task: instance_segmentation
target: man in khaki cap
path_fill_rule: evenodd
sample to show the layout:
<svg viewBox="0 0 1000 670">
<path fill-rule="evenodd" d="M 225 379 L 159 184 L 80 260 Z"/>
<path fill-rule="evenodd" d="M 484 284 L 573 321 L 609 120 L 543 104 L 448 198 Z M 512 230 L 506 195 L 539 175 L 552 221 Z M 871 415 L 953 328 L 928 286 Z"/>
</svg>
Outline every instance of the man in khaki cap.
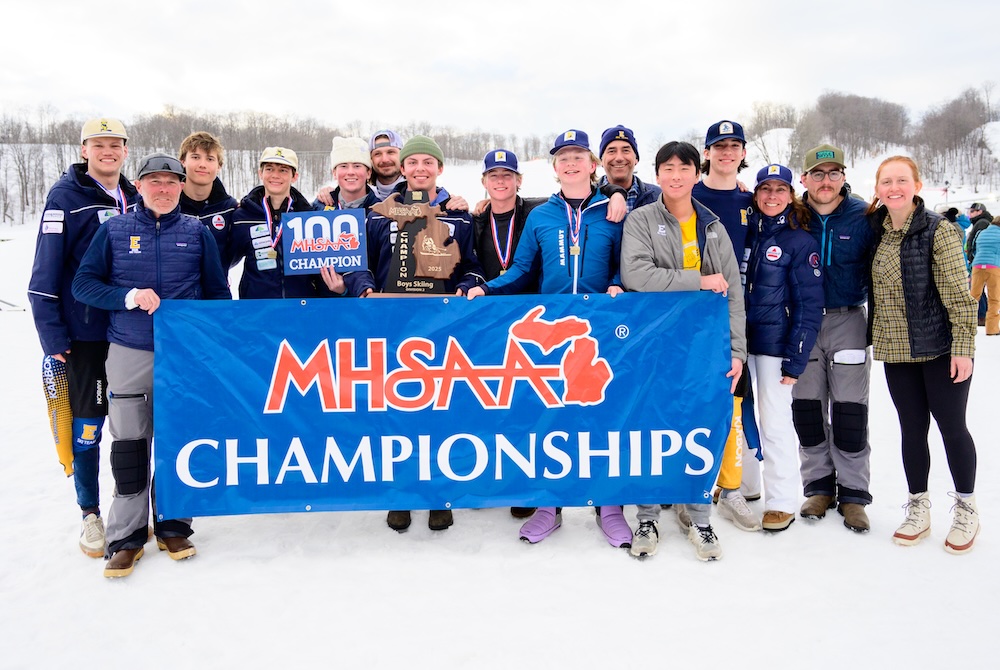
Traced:
<svg viewBox="0 0 1000 670">
<path fill-rule="evenodd" d="M 800 444 L 800 470 L 806 499 L 799 513 L 804 519 L 823 519 L 827 510 L 837 507 L 848 529 L 862 534 L 871 529 L 864 507 L 871 503 L 868 422 L 869 383 L 871 362 L 867 344 L 867 259 L 875 238 L 865 218 L 866 202 L 853 197 L 846 181 L 846 165 L 843 150 L 827 143 L 810 149 L 805 155 L 801 183 L 804 188 L 803 201 L 813 213 L 809 231 L 819 241 L 825 305 L 822 325 L 805 371 L 792 388 L 793 420 Z"/>
<path fill-rule="evenodd" d="M 112 217 L 134 209 L 138 197 L 135 187 L 120 174 L 128 152 L 128 136 L 122 121 L 108 117 L 88 120 L 81 129 L 81 162 L 70 166 L 48 193 L 40 223 L 28 296 L 48 371 L 66 370 L 68 400 L 72 415 L 72 456 L 64 459 L 64 470 L 74 478 L 78 505 L 82 511 L 83 523 L 79 546 L 86 555 L 96 558 L 103 556 L 105 549 L 105 530 L 99 506 L 98 470 L 100 458 L 99 449 L 107 408 L 105 361 L 108 349 L 108 316 L 104 311 L 90 309 L 73 298 L 71 286 L 83 256 L 97 230 Z"/>
<path fill-rule="evenodd" d="M 266 147 L 260 156 L 258 174 L 261 184 L 250 191 L 242 200 L 234 215 L 233 236 L 233 264 L 246 259 L 239 289 L 240 299 L 311 298 L 325 296 L 321 275 L 284 275 L 284 269 L 281 215 L 287 212 L 313 211 L 313 206 L 293 185 L 298 179 L 298 158 L 293 150 L 282 147 Z M 343 292 L 342 286 L 336 293 Z"/>
</svg>

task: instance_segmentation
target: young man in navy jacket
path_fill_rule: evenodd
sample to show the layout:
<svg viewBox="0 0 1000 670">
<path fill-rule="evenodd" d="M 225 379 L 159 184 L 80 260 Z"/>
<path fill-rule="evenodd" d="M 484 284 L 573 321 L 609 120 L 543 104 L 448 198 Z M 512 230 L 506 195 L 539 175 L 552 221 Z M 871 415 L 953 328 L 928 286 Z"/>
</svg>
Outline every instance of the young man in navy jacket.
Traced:
<svg viewBox="0 0 1000 670">
<path fill-rule="evenodd" d="M 79 546 L 86 555 L 97 558 L 105 554 L 105 530 L 99 507 L 98 471 L 100 458 L 99 449 L 107 407 L 105 362 L 108 346 L 107 338 L 108 314 L 74 299 L 71 285 L 85 253 L 98 229 L 111 218 L 133 209 L 138 199 L 136 189 L 120 174 L 128 153 L 126 129 L 119 120 L 108 118 L 96 118 L 85 122 L 81 134 L 82 162 L 70 166 L 48 193 L 37 238 L 35 258 L 27 293 L 44 355 L 66 365 L 69 402 L 73 418 L 72 441 L 74 485 L 84 521 Z"/>
</svg>

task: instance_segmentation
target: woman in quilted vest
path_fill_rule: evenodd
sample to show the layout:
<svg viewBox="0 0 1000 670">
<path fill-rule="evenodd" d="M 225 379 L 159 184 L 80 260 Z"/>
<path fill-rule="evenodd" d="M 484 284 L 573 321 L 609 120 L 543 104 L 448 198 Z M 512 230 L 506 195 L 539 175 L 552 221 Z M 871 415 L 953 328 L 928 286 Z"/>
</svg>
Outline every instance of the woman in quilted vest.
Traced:
<svg viewBox="0 0 1000 670">
<path fill-rule="evenodd" d="M 875 199 L 867 211 L 878 241 L 872 260 L 872 284 L 871 301 L 873 356 L 884 363 L 886 381 L 900 421 L 903 464 L 909 490 L 905 519 L 892 538 L 899 545 L 914 545 L 930 534 L 930 497 L 928 491 L 929 462 L 928 431 L 932 414 L 941 432 L 954 485 L 953 523 L 944 543 L 947 551 L 960 554 L 970 550 L 979 531 L 979 518 L 974 495 L 977 450 L 966 424 L 966 411 L 973 366 L 976 305 L 969 292 L 960 230 L 926 207 L 918 194 L 922 186 L 916 164 L 908 157 L 896 156 L 885 160 L 877 170 Z"/>
</svg>

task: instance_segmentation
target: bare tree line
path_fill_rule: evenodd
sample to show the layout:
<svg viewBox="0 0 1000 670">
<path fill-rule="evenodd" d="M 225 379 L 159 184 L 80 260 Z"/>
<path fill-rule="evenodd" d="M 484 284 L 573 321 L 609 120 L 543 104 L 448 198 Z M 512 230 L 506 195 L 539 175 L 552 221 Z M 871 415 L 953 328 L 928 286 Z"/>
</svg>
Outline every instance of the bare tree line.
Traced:
<svg viewBox="0 0 1000 670">
<path fill-rule="evenodd" d="M 746 130 L 748 138 L 767 160 L 799 165 L 805 151 L 825 141 L 843 148 L 848 161 L 880 155 L 895 147 L 913 156 L 921 166 L 924 180 L 935 182 L 953 181 L 994 191 L 1000 183 L 1000 155 L 994 155 L 985 142 L 984 125 L 1000 120 L 1000 111 L 992 103 L 993 82 L 978 89 L 968 89 L 955 98 L 931 109 L 916 123 L 911 123 L 906 108 L 880 99 L 835 92 L 822 95 L 811 108 L 797 111 L 793 106 L 776 103 L 755 103 Z M 767 131 L 792 128 L 789 156 L 770 156 L 766 138 Z"/>
<path fill-rule="evenodd" d="M 1000 120 L 1000 112 L 992 101 L 993 83 L 969 90 L 927 112 L 919 122 L 911 123 L 906 109 L 897 103 L 838 92 L 824 93 L 810 109 L 798 110 L 791 105 L 767 102 L 754 104 L 745 126 L 748 139 L 766 160 L 798 165 L 806 149 L 826 141 L 842 147 L 849 161 L 881 154 L 895 146 L 917 158 L 928 181 L 942 182 L 947 179 L 992 190 L 1000 184 L 1000 163 L 985 143 L 983 130 L 986 123 Z M 376 121 L 352 121 L 340 126 L 328 125 L 311 118 L 287 118 L 256 112 L 204 114 L 169 107 L 158 113 L 140 116 L 127 124 L 131 138 L 125 174 L 133 174 L 138 158 L 152 151 L 176 152 L 183 138 L 195 130 L 206 130 L 223 139 L 227 152 L 221 176 L 233 195 L 240 197 L 256 183 L 256 161 L 263 146 L 278 145 L 295 149 L 300 159 L 300 191 L 309 196 L 328 179 L 330 141 L 333 136 L 366 136 L 389 125 Z M 51 107 L 43 107 L 30 116 L 22 112 L 0 114 L 0 221 L 22 223 L 42 207 L 48 188 L 70 164 L 79 160 L 79 131 L 84 119 L 57 117 Z M 390 126 L 406 138 L 418 134 L 433 136 L 449 160 L 478 161 L 490 148 L 505 147 L 528 159 L 546 155 L 549 136 L 506 134 L 433 125 L 424 121 Z M 791 142 L 783 156 L 767 141 L 770 130 L 792 129 Z M 692 131 L 688 139 L 698 146 L 702 136 Z"/>
</svg>

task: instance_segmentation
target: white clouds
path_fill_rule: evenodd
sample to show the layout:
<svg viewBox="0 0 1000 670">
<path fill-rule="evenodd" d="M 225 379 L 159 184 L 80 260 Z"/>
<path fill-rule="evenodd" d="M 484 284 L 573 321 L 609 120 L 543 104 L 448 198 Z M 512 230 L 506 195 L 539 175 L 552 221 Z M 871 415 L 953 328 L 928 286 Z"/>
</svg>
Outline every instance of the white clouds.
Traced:
<svg viewBox="0 0 1000 670">
<path fill-rule="evenodd" d="M 573 126 L 595 133 L 619 122 L 633 127 L 640 136 L 680 136 L 721 118 L 748 115 L 754 101 L 783 102 L 801 108 L 827 90 L 879 97 L 906 105 L 915 118 L 929 106 L 996 77 L 991 58 L 976 53 L 975 44 L 944 36 L 942 26 L 981 22 L 996 10 L 984 0 L 950 2 L 943 22 L 938 3 L 914 2 L 904 6 L 848 0 L 823 4 L 772 2 L 653 3 L 620 1 L 472 3 L 449 0 L 432 4 L 406 2 L 356 3 L 245 1 L 241 3 L 177 1 L 165 5 L 111 1 L 96 6 L 53 0 L 8 8 L 6 25 L 26 27 L 7 31 L 0 53 L 6 65 L 0 77 L 0 102 L 6 108 L 52 104 L 58 113 L 133 115 L 158 111 L 165 105 L 218 112 L 244 110 L 314 117 L 330 123 L 380 119 L 393 124 L 422 119 L 435 124 L 508 133 L 551 133 Z"/>
</svg>

